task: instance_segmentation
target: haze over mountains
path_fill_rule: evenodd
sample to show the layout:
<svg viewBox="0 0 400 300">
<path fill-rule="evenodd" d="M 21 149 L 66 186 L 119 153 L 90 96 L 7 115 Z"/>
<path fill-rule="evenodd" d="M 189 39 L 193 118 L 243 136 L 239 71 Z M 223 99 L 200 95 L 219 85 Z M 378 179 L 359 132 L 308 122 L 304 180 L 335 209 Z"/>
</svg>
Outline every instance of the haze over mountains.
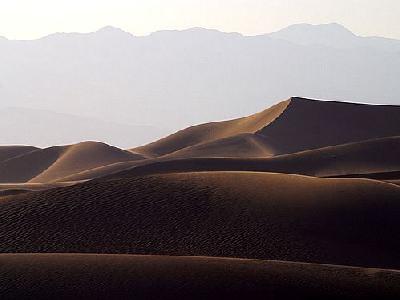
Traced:
<svg viewBox="0 0 400 300">
<path fill-rule="evenodd" d="M 58 33 L 36 40 L 28 41 L 0 40 L 0 64 L 2 68 L 0 75 L 0 108 L 15 107 L 30 120 L 39 119 L 44 113 L 33 110 L 20 110 L 24 108 L 44 110 L 67 114 L 109 122 L 123 124 L 124 128 L 106 131 L 96 137 L 85 120 L 82 124 L 82 131 L 75 130 L 58 135 L 51 116 L 38 127 L 31 130 L 29 136 L 20 135 L 27 127 L 26 123 L 12 124 L 13 117 L 2 121 L 1 125 L 9 129 L 7 135 L 0 140 L 0 144 L 19 144 L 42 145 L 67 144 L 79 140 L 101 140 L 123 147 L 139 145 L 148 141 L 140 133 L 142 126 L 149 126 L 162 129 L 155 132 L 155 138 L 166 131 L 171 132 L 193 124 L 247 115 L 268 107 L 278 99 L 286 99 L 293 95 L 303 95 L 314 98 L 374 103 L 399 104 L 400 88 L 398 81 L 400 77 L 400 41 L 382 38 L 356 36 L 339 24 L 315 25 L 299 24 L 277 32 L 253 37 L 198 28 L 181 31 L 161 31 L 142 37 L 136 37 L 117 28 L 106 27 L 96 32 L 87 34 L 69 33 Z M 42 125 L 48 128 L 48 140 L 43 141 L 43 135 L 39 132 Z M 136 132 L 128 137 L 125 133 L 130 130 Z M 71 117 L 71 124 L 75 122 L 77 117 Z M 132 125 L 140 127 L 135 130 Z"/>
</svg>

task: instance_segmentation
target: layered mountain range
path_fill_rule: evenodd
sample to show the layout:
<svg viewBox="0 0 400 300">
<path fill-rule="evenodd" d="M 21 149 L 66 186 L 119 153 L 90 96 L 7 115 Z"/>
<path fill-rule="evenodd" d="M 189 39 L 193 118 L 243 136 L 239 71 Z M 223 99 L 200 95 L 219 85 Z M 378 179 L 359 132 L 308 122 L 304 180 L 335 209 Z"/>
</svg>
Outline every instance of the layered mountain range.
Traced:
<svg viewBox="0 0 400 300">
<path fill-rule="evenodd" d="M 312 25 L 300 24 L 291 26 L 278 32 L 256 36 L 246 36 L 236 33 L 227 33 L 200 28 L 196 28 L 180 31 L 161 31 L 142 37 L 134 36 L 117 28 L 107 27 L 91 33 L 56 33 L 37 40 L 23 41 L 0 39 L 0 99 L 1 127 L 9 128 L 0 139 L 0 144 L 18 143 L 44 147 L 71 143 L 87 140 L 101 141 L 121 147 L 138 146 L 185 127 L 215 120 L 225 120 L 253 113 L 271 105 L 278 99 L 284 99 L 294 95 L 307 95 L 314 98 L 367 103 L 399 104 L 400 90 L 398 79 L 400 75 L 400 41 L 377 37 L 360 37 L 338 24 Z M 54 119 L 59 120 L 63 132 L 54 129 Z M 42 134 L 44 128 L 48 134 Z"/>
</svg>

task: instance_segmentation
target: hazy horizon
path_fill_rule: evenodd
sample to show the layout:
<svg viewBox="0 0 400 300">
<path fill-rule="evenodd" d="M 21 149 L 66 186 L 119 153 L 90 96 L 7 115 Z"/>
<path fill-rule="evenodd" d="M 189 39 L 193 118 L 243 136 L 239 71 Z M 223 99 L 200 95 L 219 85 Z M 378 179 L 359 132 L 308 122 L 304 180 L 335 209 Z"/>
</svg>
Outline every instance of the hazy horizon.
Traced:
<svg viewBox="0 0 400 300">
<path fill-rule="evenodd" d="M 0 37 L 10 41 L 33 41 L 38 40 L 49 37 L 59 34 L 76 34 L 83 35 L 95 33 L 104 30 L 119 30 L 126 33 L 130 34 L 134 37 L 140 38 L 143 37 L 148 37 L 155 34 L 165 32 L 182 32 L 194 30 L 199 29 L 201 30 L 214 31 L 226 34 L 238 34 L 244 37 L 254 37 L 274 34 L 293 27 L 298 26 L 308 26 L 317 27 L 324 26 L 337 25 L 344 28 L 353 34 L 359 37 L 374 38 L 382 38 L 392 40 L 400 40 L 400 36 L 396 38 L 376 35 L 364 35 L 356 34 L 353 30 L 338 22 L 331 22 L 327 23 L 293 23 L 281 28 L 279 28 L 273 31 L 259 33 L 249 34 L 244 33 L 237 31 L 225 31 L 221 29 L 209 27 L 195 26 L 191 26 L 184 28 L 180 28 L 160 29 L 146 33 L 140 34 L 136 34 L 124 28 L 111 24 L 107 24 L 90 31 L 58 31 L 50 32 L 44 35 L 36 37 L 30 38 L 10 38 L 1 34 Z"/>
<path fill-rule="evenodd" d="M 293 96 L 318 99 L 377 104 L 400 104 L 400 87 L 397 80 L 400 76 L 400 40 L 371 37 L 360 37 L 338 23 L 317 25 L 295 24 L 273 33 L 248 37 L 238 34 L 198 28 L 181 31 L 162 31 L 143 37 L 136 37 L 116 27 L 105 27 L 90 34 L 53 34 L 46 38 L 24 42 L 4 39 L 0 39 L 0 63 L 2 70 L 0 77 L 0 110 L 10 107 L 30 108 L 6 113 L 1 123 L 8 131 L 8 137 L 3 137 L 0 144 L 11 143 L 41 145 L 64 144 L 83 139 L 94 139 L 125 147 L 139 145 L 163 134 L 171 133 L 189 126 L 212 121 L 226 120 L 252 114 L 263 110 L 275 103 Z M 66 114 L 80 122 L 73 121 L 76 130 L 65 131 L 65 136 L 59 135 L 52 121 L 57 117 L 50 112 Z M 93 119 L 100 120 L 99 128 L 107 128 L 103 122 L 123 124 L 118 136 L 117 125 L 113 126 L 114 130 L 83 131 Z M 15 118 L 20 118 L 36 123 L 40 120 L 41 126 L 31 127 L 25 121 L 18 126 L 12 125 Z M 147 138 L 142 125 L 154 128 Z M 49 128 L 45 137 L 41 128 Z M 43 110 L 49 112 L 43 118 Z"/>
<path fill-rule="evenodd" d="M 143 1 L 109 0 L 96 1 L 92 0 L 85 1 L 71 0 L 52 1 L 48 0 L 35 1 L 23 0 L 3 0 L 0 15 L 0 35 L 12 39 L 22 40 L 39 38 L 55 32 L 92 32 L 109 24 L 140 36 L 147 35 L 155 31 L 175 29 L 180 30 L 195 27 L 214 28 L 224 32 L 237 32 L 247 35 L 255 35 L 273 32 L 293 24 L 307 23 L 312 24 L 320 24 L 339 23 L 350 29 L 358 35 L 365 36 L 379 36 L 400 39 L 400 29 L 397 25 L 400 12 L 400 2 L 393 0 L 371 0 L 367 1 L 353 0 L 300 0 L 295 1 L 287 0 L 270 0 L 266 1 L 256 0 L 221 0 L 217 1 L 205 0 L 193 0 L 189 1 L 175 0 L 166 1 L 156 0 Z"/>
</svg>

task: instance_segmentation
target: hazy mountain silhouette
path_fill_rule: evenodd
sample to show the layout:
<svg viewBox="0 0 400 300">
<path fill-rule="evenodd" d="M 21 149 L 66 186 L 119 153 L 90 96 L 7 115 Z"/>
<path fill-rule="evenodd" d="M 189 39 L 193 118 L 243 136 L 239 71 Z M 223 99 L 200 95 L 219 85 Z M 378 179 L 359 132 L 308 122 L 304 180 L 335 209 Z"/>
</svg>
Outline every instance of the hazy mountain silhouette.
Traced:
<svg viewBox="0 0 400 300">
<path fill-rule="evenodd" d="M 11 145 L 15 144 L 32 145 L 43 147 L 58 145 L 64 145 L 89 140 L 103 141 L 107 143 L 121 147 L 129 147 L 133 143 L 137 145 L 152 141 L 156 138 L 161 137 L 168 131 L 149 126 L 136 126 L 104 121 L 94 118 L 89 118 L 43 110 L 9 107 L 10 108 L 0 109 L 0 126 L 3 130 L 0 139 L 0 145 Z"/>
<path fill-rule="evenodd" d="M 295 24 L 276 32 L 269 34 L 270 37 L 284 40 L 301 45 L 310 46 L 315 46 L 317 45 L 342 49 L 351 49 L 370 48 L 379 51 L 383 51 L 396 52 L 400 51 L 400 42 L 397 40 L 387 38 L 375 37 L 361 37 L 356 35 L 342 25 L 335 23 L 316 25 L 306 24 Z"/>
<path fill-rule="evenodd" d="M 28 41 L 0 40 L 0 89 L 1 107 L 14 106 L 44 109 L 131 125 L 143 124 L 175 130 L 197 123 L 243 116 L 259 111 L 279 99 L 286 99 L 293 95 L 303 95 L 308 97 L 374 103 L 399 104 L 400 94 L 400 41 L 388 39 L 359 37 L 337 24 L 315 26 L 300 24 L 275 33 L 249 37 L 236 33 L 227 33 L 199 28 L 177 31 L 161 31 L 140 38 L 114 27 L 106 27 L 92 33 L 58 33 L 36 40 Z M 133 131 L 129 137 L 131 146 L 136 144 L 135 135 Z M 3 123 L 13 136 L 12 128 Z M 4 144 L 10 141 L 0 140 Z"/>
</svg>

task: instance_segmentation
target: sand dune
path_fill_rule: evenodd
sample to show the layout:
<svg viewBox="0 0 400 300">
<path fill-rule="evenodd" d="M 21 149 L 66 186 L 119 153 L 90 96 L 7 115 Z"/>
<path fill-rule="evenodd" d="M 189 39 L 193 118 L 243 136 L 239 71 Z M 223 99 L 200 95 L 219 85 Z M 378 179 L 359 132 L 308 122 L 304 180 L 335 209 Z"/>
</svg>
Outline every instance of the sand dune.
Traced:
<svg viewBox="0 0 400 300">
<path fill-rule="evenodd" d="M 161 156 L 169 154 L 186 157 L 197 157 L 224 156 L 224 151 L 229 156 L 237 151 L 237 156 L 246 155 L 245 150 L 249 141 L 249 134 L 258 134 L 254 138 L 259 140 L 261 135 L 263 141 L 262 145 L 263 151 L 259 151 L 255 154 L 267 156 L 292 153 L 307 150 L 378 138 L 400 135 L 400 106 L 370 105 L 328 101 L 319 101 L 293 97 L 288 100 L 284 101 L 261 113 L 244 118 L 230 121 L 210 123 L 188 128 L 170 136 L 145 146 L 133 149 L 138 152 L 154 156 Z M 247 133 L 246 138 L 237 135 Z"/>
<path fill-rule="evenodd" d="M 264 136 L 257 134 L 251 134 L 247 133 L 219 139 L 214 141 L 203 143 L 182 149 L 165 156 L 169 158 L 177 157 L 181 158 L 186 157 L 240 157 L 244 158 L 259 157 L 268 157 L 274 155 L 274 150 L 269 147 L 268 141 Z"/>
<path fill-rule="evenodd" d="M 202 145 L 187 148 L 159 159 L 151 159 L 129 162 L 123 162 L 97 168 L 68 176 L 58 181 L 73 181 L 86 180 L 106 176 L 116 178 L 126 176 L 155 174 L 160 173 L 192 172 L 201 171 L 243 171 L 274 172 L 290 174 L 299 174 L 320 177 L 342 177 L 371 178 L 381 180 L 391 180 L 400 178 L 396 170 L 400 170 L 400 137 L 392 137 L 376 139 L 366 141 L 326 147 L 318 149 L 304 151 L 297 153 L 264 158 L 257 158 L 265 148 L 260 149 L 263 138 L 252 143 L 254 135 L 249 136 L 245 134 L 226 139 L 226 143 L 213 142 Z M 242 140 L 249 138 L 249 143 L 242 143 L 240 147 L 244 145 L 249 146 L 241 152 L 237 147 L 234 152 L 229 152 L 233 142 Z M 215 152 L 211 150 L 210 144 L 215 144 Z M 189 157 L 198 156 L 201 158 L 185 158 L 186 153 Z M 229 148 L 226 152 L 225 145 Z"/>
<path fill-rule="evenodd" d="M 320 177 L 344 177 L 369 178 L 381 180 L 391 180 L 400 178 L 400 137 L 391 137 L 327 147 L 297 153 L 264 158 L 230 158 L 226 157 L 210 158 L 175 158 L 171 156 L 164 157 L 164 159 L 145 161 L 130 169 L 109 175 L 108 178 L 118 178 L 153 174 L 166 173 L 212 171 L 244 171 L 273 172 L 291 174 L 299 174 Z M 106 172 L 100 175 L 105 176 Z"/>
<path fill-rule="evenodd" d="M 400 106 L 370 105 L 341 102 L 327 101 L 316 101 L 300 98 L 291 98 L 290 104 L 277 122 L 272 123 L 268 126 L 264 127 L 259 133 L 263 135 L 270 141 L 270 145 L 278 150 L 279 154 L 289 153 L 335 145 L 372 139 L 400 135 Z"/>
<path fill-rule="evenodd" d="M 30 146 L 0 146 L 0 162 L 10 159 L 14 157 L 22 155 L 35 150 L 38 150 L 38 148 Z"/>
<path fill-rule="evenodd" d="M 69 187 L 9 197 L 0 202 L 0 252 L 74 252 L 217 256 L 284 260 L 393 268 L 400 268 L 398 253 L 400 238 L 399 202 L 400 190 L 398 186 L 371 180 L 355 179 L 322 179 L 300 176 L 264 173 L 214 172 L 204 173 L 170 174 L 128 178 L 117 180 L 90 182 Z"/>
<path fill-rule="evenodd" d="M 39 174 L 43 172 L 55 162 L 59 157 L 63 155 L 68 148 L 68 146 L 58 146 L 44 149 L 39 149 L 21 156 L 5 161 L 0 163 L 0 182 L 7 183 L 20 183 L 27 182 Z"/>
<path fill-rule="evenodd" d="M 342 177 L 369 178 L 381 180 L 392 180 L 400 178 L 400 156 L 400 137 L 392 137 L 376 139 L 304 151 L 296 153 L 265 158 L 257 158 L 263 151 L 258 148 L 263 140 L 258 143 L 241 144 L 250 146 L 240 153 L 239 148 L 232 152 L 225 151 L 224 145 L 230 147 L 237 137 L 227 138 L 227 142 L 223 144 L 218 141 L 204 144 L 205 148 L 201 145 L 187 148 L 159 159 L 151 159 L 129 162 L 121 162 L 72 175 L 61 179 L 58 181 L 73 181 L 86 180 L 104 176 L 117 178 L 126 176 L 155 174 L 160 173 L 192 172 L 203 171 L 245 171 L 274 172 L 290 174 L 299 174 L 320 177 Z M 210 151 L 209 144 L 216 144 L 215 151 Z M 198 153 L 199 158 L 185 158 L 186 155 L 196 157 L 195 153 Z M 259 135 L 253 135 L 249 138 L 251 142 L 252 138 Z M 243 138 L 248 138 L 245 134 Z M 224 153 L 226 157 L 222 157 Z"/>
<path fill-rule="evenodd" d="M 216 299 L 238 298 L 247 299 L 328 299 L 336 298 L 355 299 L 366 298 L 395 299 L 400 296 L 400 275 L 398 271 L 375 269 L 351 268 L 342 266 L 307 264 L 288 262 L 232 259 L 222 258 L 115 255 L 49 254 L 1 254 L 0 259 L 0 291 L 3 297 L 18 299 L 24 298 L 101 299 Z"/>
<path fill-rule="evenodd" d="M 302 174 L 316 176 L 345 176 L 351 174 L 380 173 L 400 170 L 397 155 L 399 147 L 400 124 L 400 108 L 395 106 L 366 105 L 312 100 L 298 98 L 291 98 L 255 115 L 229 121 L 209 123 L 191 127 L 149 145 L 125 151 L 99 143 L 82 143 L 69 146 L 38 149 L 7 160 L 0 163 L 0 182 L 23 182 L 44 183 L 54 181 L 80 181 L 104 176 L 139 165 L 133 161 L 143 160 L 143 164 L 152 163 L 155 158 L 161 161 L 179 158 L 274 158 L 266 161 L 225 161 L 233 164 L 224 166 L 220 160 L 215 168 L 211 165 L 217 161 L 207 161 L 205 165 L 188 169 L 184 166 L 187 162 L 178 162 L 176 167 L 169 163 L 162 165 L 176 171 L 227 170 L 242 170 L 267 171 Z M 189 163 L 189 167 L 199 162 L 199 160 Z M 281 156 L 286 153 L 294 156 Z"/>
<path fill-rule="evenodd" d="M 94 179 L 99 177 L 110 176 L 114 174 L 117 174 L 125 170 L 130 169 L 138 165 L 146 164 L 147 160 L 134 160 L 136 161 L 131 161 L 119 162 L 87 170 L 80 172 L 64 177 L 57 179 L 57 182 L 61 182 L 78 181 Z"/>
<path fill-rule="evenodd" d="M 184 148 L 219 139 L 226 138 L 245 133 L 253 133 L 261 129 L 265 126 L 271 123 L 282 114 L 290 102 L 291 101 L 283 101 L 259 113 L 246 117 L 228 121 L 220 122 L 213 122 L 187 128 L 165 138 L 145 146 L 132 149 L 139 153 L 146 154 L 153 157 L 160 156 L 171 153 Z"/>
<path fill-rule="evenodd" d="M 0 147 L 0 237 L 0 293 L 3 297 L 24 298 L 165 298 L 272 298 L 276 299 L 351 298 L 369 297 L 398 299 L 400 295 L 400 249 L 400 107 L 316 101 L 292 97 L 256 115 L 230 121 L 210 123 L 188 128 L 154 143 L 134 149 L 122 150 L 102 143 L 92 142 L 42 149 L 30 147 Z"/>
<path fill-rule="evenodd" d="M 75 182 L 71 181 L 72 182 L 68 182 L 46 183 L 20 183 L 6 184 L 0 183 L 0 197 L 25 193 L 35 191 L 41 191 L 50 189 L 58 187 L 63 187 L 72 185 L 77 183 L 79 182 Z"/>
<path fill-rule="evenodd" d="M 15 183 L 29 182 L 34 183 L 45 183 L 76 173 L 89 169 L 117 162 L 142 159 L 142 156 L 131 152 L 122 150 L 102 143 L 92 142 L 85 142 L 68 146 L 59 146 L 35 150 L 26 154 L 10 159 L 6 161 L 0 162 L 0 182 L 6 183 L 10 182 Z"/>
<path fill-rule="evenodd" d="M 142 159 L 140 155 L 129 152 L 101 143 L 89 142 L 81 143 L 69 147 L 67 151 L 54 163 L 48 168 L 46 170 L 30 180 L 30 182 L 50 182 L 66 176 L 97 167 L 106 165 L 117 162 Z"/>
</svg>

